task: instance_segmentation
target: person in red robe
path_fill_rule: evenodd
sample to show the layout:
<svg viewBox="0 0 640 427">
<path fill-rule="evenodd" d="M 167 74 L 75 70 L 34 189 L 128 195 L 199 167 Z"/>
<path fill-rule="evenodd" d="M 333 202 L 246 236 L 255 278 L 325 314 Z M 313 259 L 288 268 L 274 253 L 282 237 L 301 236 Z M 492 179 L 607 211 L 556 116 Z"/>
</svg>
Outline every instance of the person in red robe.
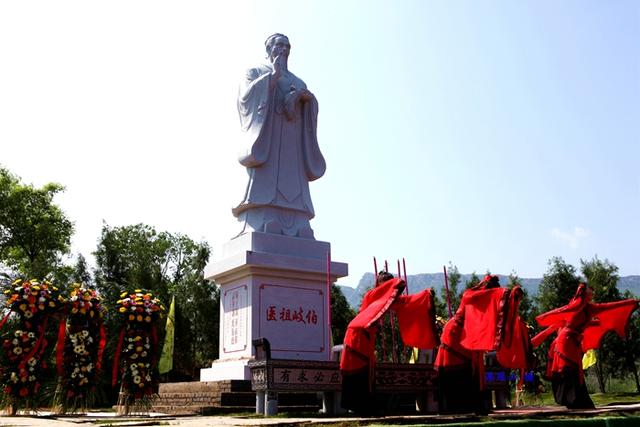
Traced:
<svg viewBox="0 0 640 427">
<path fill-rule="evenodd" d="M 391 309 L 397 314 L 401 338 L 405 345 L 424 349 L 433 348 L 438 345 L 438 338 L 435 328 L 435 315 L 432 290 L 426 289 L 413 295 L 401 295 L 406 285 L 404 281 L 386 272 L 380 272 L 376 281 L 376 286 L 365 294 L 358 314 L 348 325 L 343 344 L 344 344 L 340 365 L 343 380 L 342 407 L 361 414 L 370 414 L 382 409 L 373 399 L 373 374 L 376 360 L 375 351 L 376 336 L 378 329 L 378 321 Z"/>
<path fill-rule="evenodd" d="M 509 289 L 500 287 L 498 276 L 487 275 L 479 284 L 467 290 L 463 295 L 460 305 L 453 318 L 448 321 L 444 328 L 439 349 L 434 365 L 438 370 L 440 386 L 439 405 L 439 413 L 453 413 L 472 412 L 483 414 L 489 412 L 488 397 L 483 387 L 484 379 L 484 352 L 495 350 L 498 361 L 504 368 L 520 368 L 522 373 L 531 363 L 529 339 L 526 326 L 520 318 L 518 313 L 522 292 L 519 286 Z"/>
<path fill-rule="evenodd" d="M 570 409 L 592 409 L 594 405 L 588 393 L 584 380 L 584 374 L 582 366 L 582 357 L 587 350 L 599 348 L 603 335 L 612 330 L 624 339 L 631 314 L 638 306 L 638 300 L 631 299 L 607 303 L 591 303 L 592 291 L 586 284 L 580 284 L 573 298 L 567 305 L 539 315 L 536 319 L 539 325 L 546 328 L 532 339 L 532 344 L 535 348 L 556 331 L 558 336 L 551 343 L 548 355 L 546 374 L 546 378 L 551 381 L 554 397 L 556 402 Z"/>
</svg>

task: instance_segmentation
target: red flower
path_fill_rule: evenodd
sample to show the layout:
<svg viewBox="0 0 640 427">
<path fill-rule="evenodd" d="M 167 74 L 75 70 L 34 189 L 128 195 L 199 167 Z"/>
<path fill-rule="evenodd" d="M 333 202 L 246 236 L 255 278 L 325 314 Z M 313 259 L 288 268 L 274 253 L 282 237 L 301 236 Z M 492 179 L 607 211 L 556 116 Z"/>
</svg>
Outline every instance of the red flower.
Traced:
<svg viewBox="0 0 640 427">
<path fill-rule="evenodd" d="M 20 389 L 19 394 L 21 397 L 25 397 L 28 396 L 29 392 L 27 388 L 25 387 L 24 387 Z"/>
</svg>

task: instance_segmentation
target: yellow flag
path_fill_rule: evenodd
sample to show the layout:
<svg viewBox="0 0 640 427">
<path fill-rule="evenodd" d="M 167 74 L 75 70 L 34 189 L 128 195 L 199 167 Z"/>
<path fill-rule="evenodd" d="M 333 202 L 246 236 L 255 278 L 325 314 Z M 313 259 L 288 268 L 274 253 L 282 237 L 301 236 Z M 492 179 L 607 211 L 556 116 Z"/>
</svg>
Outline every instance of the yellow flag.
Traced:
<svg viewBox="0 0 640 427">
<path fill-rule="evenodd" d="M 419 354 L 420 350 L 417 348 L 413 347 L 411 351 L 411 353 L 409 363 L 412 364 L 418 363 L 419 358 Z"/>
<path fill-rule="evenodd" d="M 175 296 L 173 296 L 166 322 L 166 332 L 164 344 L 158 368 L 161 375 L 172 370 L 173 366 L 173 362 L 175 321 Z"/>
<path fill-rule="evenodd" d="M 582 362 L 582 366 L 584 370 L 585 370 L 592 366 L 596 364 L 596 353 L 594 349 L 590 349 L 583 355 Z"/>
</svg>

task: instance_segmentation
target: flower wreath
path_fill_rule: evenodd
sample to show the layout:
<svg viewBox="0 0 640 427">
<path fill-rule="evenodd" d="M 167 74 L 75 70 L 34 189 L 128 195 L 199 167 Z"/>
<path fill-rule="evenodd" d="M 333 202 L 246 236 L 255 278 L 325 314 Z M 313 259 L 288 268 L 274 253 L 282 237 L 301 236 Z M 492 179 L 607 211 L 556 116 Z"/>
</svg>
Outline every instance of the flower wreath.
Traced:
<svg viewBox="0 0 640 427">
<path fill-rule="evenodd" d="M 0 329 L 2 329 L 12 314 L 17 315 L 17 328 L 2 340 L 2 344 L 8 359 L 7 365 L 2 367 L 0 376 L 4 393 L 2 404 L 4 407 L 11 406 L 14 412 L 19 408 L 35 409 L 39 406 L 37 400 L 47 366 L 42 356 L 47 346 L 45 334 L 50 316 L 59 309 L 63 301 L 58 288 L 46 281 L 28 280 L 18 279 L 5 288 L 4 293 L 6 298 L 5 305 L 8 311 L 0 322 Z"/>
<path fill-rule="evenodd" d="M 165 308 L 158 299 L 151 293 L 136 289 L 134 293 L 122 293 L 118 302 L 118 311 L 122 316 L 124 323 L 120 333 L 113 367 L 112 384 L 116 385 L 120 376 L 121 382 L 121 389 L 124 394 L 126 402 L 119 402 L 127 405 L 144 403 L 145 399 L 157 394 L 158 388 L 157 356 L 158 352 L 157 324 L 160 319 Z"/>
<path fill-rule="evenodd" d="M 61 321 L 59 329 L 56 356 L 57 367 L 59 382 L 54 401 L 61 413 L 80 411 L 84 411 L 93 405 L 98 378 L 101 371 L 102 356 L 106 341 L 106 336 L 103 322 L 104 310 L 100 297 L 95 290 L 78 283 L 72 285 L 65 309 L 66 318 Z"/>
</svg>

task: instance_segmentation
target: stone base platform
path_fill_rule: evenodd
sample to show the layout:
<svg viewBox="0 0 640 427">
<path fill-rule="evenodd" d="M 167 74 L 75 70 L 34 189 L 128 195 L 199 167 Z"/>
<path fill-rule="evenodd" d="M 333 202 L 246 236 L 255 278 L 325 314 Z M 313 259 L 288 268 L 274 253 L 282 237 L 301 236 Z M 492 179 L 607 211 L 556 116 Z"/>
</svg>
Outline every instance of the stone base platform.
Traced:
<svg viewBox="0 0 640 427">
<path fill-rule="evenodd" d="M 198 415 L 219 414 L 237 412 L 255 412 L 256 400 L 255 393 L 251 389 L 251 382 L 247 380 L 225 380 L 205 382 L 195 381 L 191 382 L 161 383 L 159 387 L 159 395 L 151 409 L 154 412 L 175 415 Z M 290 412 L 311 411 L 316 411 L 320 409 L 320 403 L 316 395 L 312 393 L 298 394 L 283 395 L 281 399 L 282 410 Z"/>
</svg>

